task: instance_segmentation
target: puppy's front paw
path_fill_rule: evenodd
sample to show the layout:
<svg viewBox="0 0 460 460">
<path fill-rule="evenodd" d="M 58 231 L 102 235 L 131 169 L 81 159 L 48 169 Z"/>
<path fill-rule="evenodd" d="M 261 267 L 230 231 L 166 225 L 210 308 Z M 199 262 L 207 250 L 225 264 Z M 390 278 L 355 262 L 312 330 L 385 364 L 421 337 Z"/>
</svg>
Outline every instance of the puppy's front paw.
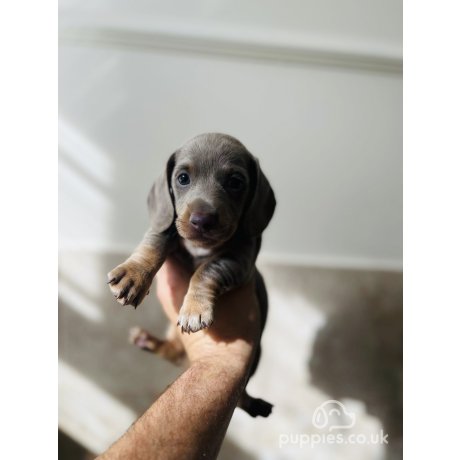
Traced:
<svg viewBox="0 0 460 460">
<path fill-rule="evenodd" d="M 111 271 L 108 275 L 108 283 L 111 290 L 117 301 L 123 305 L 132 305 L 136 308 L 148 293 L 153 279 L 153 273 L 145 269 L 139 263 L 128 260 Z"/>
<path fill-rule="evenodd" d="M 179 312 L 179 319 L 178 317 L 177 325 L 181 327 L 181 332 L 196 332 L 211 326 L 213 319 L 213 303 L 208 299 L 206 299 L 201 296 L 195 295 L 192 293 L 187 293 L 184 300 L 184 303 Z"/>
</svg>

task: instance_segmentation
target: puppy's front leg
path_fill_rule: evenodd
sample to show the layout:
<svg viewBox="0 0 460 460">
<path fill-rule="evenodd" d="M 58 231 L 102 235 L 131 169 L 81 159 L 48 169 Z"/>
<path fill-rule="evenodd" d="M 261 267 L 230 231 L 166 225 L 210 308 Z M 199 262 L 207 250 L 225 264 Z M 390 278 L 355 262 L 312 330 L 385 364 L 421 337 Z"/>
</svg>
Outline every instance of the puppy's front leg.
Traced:
<svg viewBox="0 0 460 460">
<path fill-rule="evenodd" d="M 199 266 L 191 278 L 188 291 L 184 299 L 184 303 L 180 310 L 177 325 L 181 327 L 181 332 L 195 332 L 208 327 L 212 324 L 214 316 L 214 308 L 215 302 L 218 296 L 249 281 L 252 272 L 253 264 L 249 263 L 249 260 L 244 260 L 224 257 L 215 259 Z"/>
<path fill-rule="evenodd" d="M 149 291 L 153 278 L 165 260 L 167 253 L 169 237 L 163 234 L 156 234 L 149 230 L 145 235 L 142 241 L 129 258 L 123 263 L 118 266 L 108 273 L 108 283 L 112 292 L 120 304 L 124 305 L 132 305 L 136 307 L 140 304 Z"/>
</svg>

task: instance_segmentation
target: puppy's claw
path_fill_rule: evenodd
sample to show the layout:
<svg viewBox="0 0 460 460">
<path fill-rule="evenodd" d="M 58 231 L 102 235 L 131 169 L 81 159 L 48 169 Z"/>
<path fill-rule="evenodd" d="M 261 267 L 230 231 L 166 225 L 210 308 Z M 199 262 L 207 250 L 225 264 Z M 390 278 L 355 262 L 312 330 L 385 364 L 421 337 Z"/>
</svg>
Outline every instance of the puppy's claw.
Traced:
<svg viewBox="0 0 460 460">
<path fill-rule="evenodd" d="M 124 274 L 122 272 L 121 274 L 109 276 L 111 275 L 109 273 L 108 278 L 107 284 L 117 284 L 122 278 Z"/>
<path fill-rule="evenodd" d="M 206 329 L 210 327 L 213 321 L 212 315 L 212 311 L 201 314 L 194 315 L 180 314 L 178 320 L 176 324 L 181 327 L 181 333 L 194 333 Z"/>
<path fill-rule="evenodd" d="M 131 286 L 129 283 L 128 285 L 123 288 L 122 288 L 117 297 L 117 300 L 121 300 L 121 303 L 126 306 L 132 296 L 128 296 Z"/>
</svg>

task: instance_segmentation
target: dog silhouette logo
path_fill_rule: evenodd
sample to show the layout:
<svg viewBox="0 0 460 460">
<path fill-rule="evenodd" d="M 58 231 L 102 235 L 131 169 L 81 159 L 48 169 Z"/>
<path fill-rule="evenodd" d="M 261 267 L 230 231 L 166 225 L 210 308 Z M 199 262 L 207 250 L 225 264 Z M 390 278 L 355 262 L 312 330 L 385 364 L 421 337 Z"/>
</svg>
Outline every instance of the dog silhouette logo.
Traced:
<svg viewBox="0 0 460 460">
<path fill-rule="evenodd" d="M 335 400 L 328 400 L 321 404 L 315 411 L 312 418 L 312 423 L 316 428 L 321 429 L 328 427 L 329 431 L 336 429 L 343 429 L 352 428 L 356 422 L 354 413 L 348 411 L 342 402 Z"/>
</svg>

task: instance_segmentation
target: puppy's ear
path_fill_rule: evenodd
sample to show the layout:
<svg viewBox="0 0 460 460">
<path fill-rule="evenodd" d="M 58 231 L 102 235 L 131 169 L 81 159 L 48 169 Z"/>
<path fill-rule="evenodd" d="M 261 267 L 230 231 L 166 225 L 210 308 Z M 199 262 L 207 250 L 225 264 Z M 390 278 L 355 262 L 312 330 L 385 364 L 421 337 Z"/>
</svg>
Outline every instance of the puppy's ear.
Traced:
<svg viewBox="0 0 460 460">
<path fill-rule="evenodd" d="M 175 153 L 170 156 L 164 171 L 155 182 L 151 189 L 147 200 L 150 217 L 151 228 L 156 233 L 161 233 L 167 230 L 173 223 L 175 214 L 174 201 L 171 185 L 171 176 L 175 163 Z"/>
<path fill-rule="evenodd" d="M 266 177 L 260 168 L 258 160 L 250 154 L 250 163 L 249 167 L 250 177 L 250 192 L 248 198 L 249 201 L 245 212 L 243 224 L 246 233 L 251 236 L 259 236 L 267 226 L 273 216 L 276 204 L 274 193 Z"/>
</svg>

